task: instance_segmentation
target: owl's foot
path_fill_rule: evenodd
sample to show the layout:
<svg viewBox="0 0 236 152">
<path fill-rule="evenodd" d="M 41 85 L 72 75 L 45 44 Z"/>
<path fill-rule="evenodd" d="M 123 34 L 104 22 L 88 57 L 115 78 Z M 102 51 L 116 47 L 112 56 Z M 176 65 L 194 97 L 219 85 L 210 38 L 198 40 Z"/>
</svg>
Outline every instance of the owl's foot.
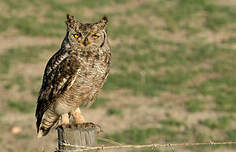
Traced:
<svg viewBox="0 0 236 152">
<path fill-rule="evenodd" d="M 83 122 L 85 123 L 74 124 L 76 123 L 64 125 L 61 127 L 66 128 L 76 129 L 89 130 L 96 130 L 97 135 L 98 134 L 103 133 L 103 131 L 100 125 L 96 124 L 95 124 L 92 122 Z"/>
<path fill-rule="evenodd" d="M 84 123 L 79 123 L 74 125 L 80 128 L 91 128 L 96 127 L 96 124 L 95 124 L 91 122 L 82 122 Z"/>
<path fill-rule="evenodd" d="M 81 113 L 80 109 L 78 107 L 77 109 L 71 112 L 71 114 L 73 118 L 74 124 L 81 124 L 85 122 L 85 120 Z"/>
<path fill-rule="evenodd" d="M 67 114 L 63 114 L 61 117 L 61 125 L 65 125 L 69 124 L 69 115 Z"/>
<path fill-rule="evenodd" d="M 74 123 L 65 125 L 66 128 L 84 128 L 82 129 L 91 128 L 95 128 L 97 125 L 91 122 L 86 122 L 82 123 Z"/>
<path fill-rule="evenodd" d="M 63 114 L 60 118 L 55 125 L 55 129 L 56 128 L 60 126 L 65 126 L 69 124 L 69 118 L 68 114 Z"/>
</svg>

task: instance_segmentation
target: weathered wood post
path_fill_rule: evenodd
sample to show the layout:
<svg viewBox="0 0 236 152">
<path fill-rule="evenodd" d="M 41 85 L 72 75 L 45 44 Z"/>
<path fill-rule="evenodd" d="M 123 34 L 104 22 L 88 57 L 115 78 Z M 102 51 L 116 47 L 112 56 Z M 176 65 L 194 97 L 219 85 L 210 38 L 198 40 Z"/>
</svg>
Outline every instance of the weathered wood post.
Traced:
<svg viewBox="0 0 236 152">
<path fill-rule="evenodd" d="M 96 142 L 97 126 L 92 123 L 87 123 L 85 126 L 84 124 L 78 125 L 71 125 L 61 126 L 57 128 L 58 136 L 58 151 L 61 152 L 64 150 L 66 151 L 71 150 L 81 150 L 81 147 L 77 147 L 80 146 L 96 146 Z M 72 145 L 72 146 L 70 146 L 68 145 Z M 73 146 L 73 145 L 77 145 L 75 146 Z"/>
</svg>

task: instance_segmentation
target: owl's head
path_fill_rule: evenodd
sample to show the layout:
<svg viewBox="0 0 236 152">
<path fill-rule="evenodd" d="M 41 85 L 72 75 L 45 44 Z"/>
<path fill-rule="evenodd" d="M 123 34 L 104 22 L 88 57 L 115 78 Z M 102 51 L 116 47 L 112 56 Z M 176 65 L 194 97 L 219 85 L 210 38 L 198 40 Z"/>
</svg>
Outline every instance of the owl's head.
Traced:
<svg viewBox="0 0 236 152">
<path fill-rule="evenodd" d="M 107 17 L 104 16 L 100 21 L 93 23 L 86 23 L 84 24 L 74 19 L 74 17 L 68 14 L 67 17 L 66 23 L 67 25 L 67 37 L 70 44 L 70 45 L 83 48 L 96 47 L 102 47 L 107 40 L 106 27 L 106 25 L 108 21 Z"/>
</svg>

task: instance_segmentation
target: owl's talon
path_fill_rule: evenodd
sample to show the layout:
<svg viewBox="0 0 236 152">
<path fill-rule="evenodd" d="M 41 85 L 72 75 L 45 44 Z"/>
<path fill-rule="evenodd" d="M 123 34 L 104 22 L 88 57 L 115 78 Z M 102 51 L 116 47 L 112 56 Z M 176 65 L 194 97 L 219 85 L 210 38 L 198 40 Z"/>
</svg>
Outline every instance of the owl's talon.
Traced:
<svg viewBox="0 0 236 152">
<path fill-rule="evenodd" d="M 95 128 L 96 126 L 97 125 L 91 122 L 84 122 L 82 123 L 78 123 L 72 124 L 77 128 Z"/>
<path fill-rule="evenodd" d="M 62 124 L 61 126 L 64 128 L 71 128 L 71 124 Z"/>
</svg>

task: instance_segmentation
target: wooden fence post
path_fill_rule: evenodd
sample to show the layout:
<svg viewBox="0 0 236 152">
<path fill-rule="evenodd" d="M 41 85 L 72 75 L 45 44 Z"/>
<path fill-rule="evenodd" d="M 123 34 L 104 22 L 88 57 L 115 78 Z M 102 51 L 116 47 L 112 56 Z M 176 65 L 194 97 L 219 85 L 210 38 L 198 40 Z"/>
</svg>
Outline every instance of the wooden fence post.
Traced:
<svg viewBox="0 0 236 152">
<path fill-rule="evenodd" d="M 58 136 L 58 152 L 61 152 L 71 150 L 80 150 L 80 148 L 78 147 L 72 146 L 68 146 L 64 144 L 82 146 L 96 146 L 96 138 L 97 130 L 96 125 L 95 125 L 91 123 L 87 123 L 86 125 L 74 125 L 60 126 L 57 128 Z"/>
</svg>

